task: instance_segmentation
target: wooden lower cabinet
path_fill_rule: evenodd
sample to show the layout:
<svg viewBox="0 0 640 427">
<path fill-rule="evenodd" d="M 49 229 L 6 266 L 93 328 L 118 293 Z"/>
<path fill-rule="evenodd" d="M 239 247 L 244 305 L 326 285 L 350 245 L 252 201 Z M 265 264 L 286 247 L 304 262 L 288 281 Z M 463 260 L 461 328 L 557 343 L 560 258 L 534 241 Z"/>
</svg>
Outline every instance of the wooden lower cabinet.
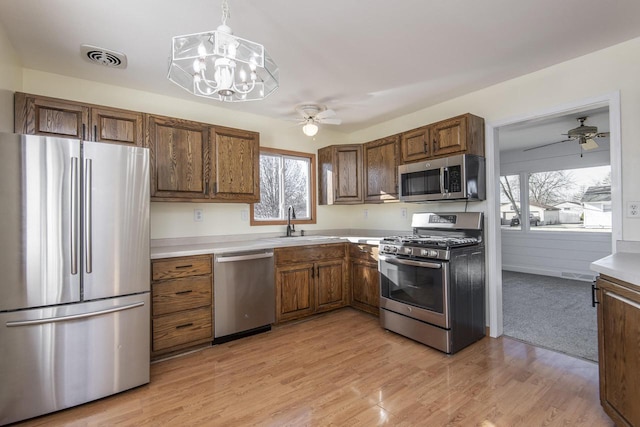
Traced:
<svg viewBox="0 0 640 427">
<path fill-rule="evenodd" d="M 378 247 L 372 245 L 350 244 L 350 251 L 349 255 L 351 296 L 350 305 L 361 310 L 372 314 L 379 315 L 379 301 L 380 295 L 378 265 Z"/>
<path fill-rule="evenodd" d="M 212 264 L 211 254 L 194 256 L 152 260 L 151 268 L 152 278 L 152 359 L 211 343 L 213 339 L 213 297 Z"/>
<path fill-rule="evenodd" d="M 598 297 L 598 329 L 600 388 L 600 400 L 605 411 L 613 420 L 617 426 L 640 426 L 640 287 L 605 276 L 600 276 L 597 281 Z"/>
<path fill-rule="evenodd" d="M 287 321 L 346 306 L 348 302 L 348 288 L 346 284 L 346 243 L 325 245 L 283 248 L 275 248 L 276 276 L 276 323 Z"/>
<path fill-rule="evenodd" d="M 311 276 L 315 268 L 315 264 L 304 263 L 300 264 L 276 267 L 276 287 L 277 291 L 276 298 L 276 321 L 279 322 L 298 318 L 313 314 L 314 310 L 313 305 L 313 279 Z"/>
</svg>

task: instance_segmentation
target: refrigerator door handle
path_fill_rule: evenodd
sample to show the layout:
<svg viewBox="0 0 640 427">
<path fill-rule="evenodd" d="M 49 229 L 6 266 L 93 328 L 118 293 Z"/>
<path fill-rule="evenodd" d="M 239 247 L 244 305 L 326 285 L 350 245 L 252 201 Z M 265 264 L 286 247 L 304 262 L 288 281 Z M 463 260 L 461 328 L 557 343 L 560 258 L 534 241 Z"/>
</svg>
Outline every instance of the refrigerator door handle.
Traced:
<svg viewBox="0 0 640 427">
<path fill-rule="evenodd" d="M 119 306 L 93 312 L 84 313 L 65 316 L 19 321 L 10 321 L 5 324 L 8 327 L 29 326 L 68 321 L 92 317 L 122 311 L 144 306 L 144 302 L 140 300 L 140 302 Z"/>
<path fill-rule="evenodd" d="M 92 159 L 85 159 L 85 172 L 84 187 L 85 191 L 84 198 L 85 203 L 84 210 L 85 236 L 84 248 L 85 250 L 85 259 L 86 273 L 88 274 L 92 273 Z"/>
<path fill-rule="evenodd" d="M 74 275 L 78 274 L 78 246 L 79 216 L 78 195 L 79 197 L 78 188 L 78 157 L 71 157 L 71 175 L 70 180 L 71 192 L 70 196 L 71 204 L 71 213 L 70 218 L 71 222 L 70 231 L 71 245 L 70 243 L 71 251 L 71 274 Z"/>
</svg>

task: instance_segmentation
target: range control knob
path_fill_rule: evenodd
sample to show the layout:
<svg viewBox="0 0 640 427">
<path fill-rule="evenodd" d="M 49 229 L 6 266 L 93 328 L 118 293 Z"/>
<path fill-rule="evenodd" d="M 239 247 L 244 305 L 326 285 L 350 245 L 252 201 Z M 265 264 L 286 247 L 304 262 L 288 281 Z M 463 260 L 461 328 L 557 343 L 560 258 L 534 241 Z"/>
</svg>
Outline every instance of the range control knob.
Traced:
<svg viewBox="0 0 640 427">
<path fill-rule="evenodd" d="M 412 248 L 406 247 L 402 249 L 405 254 L 411 255 L 412 253 Z"/>
<path fill-rule="evenodd" d="M 421 252 L 422 256 L 433 258 L 436 258 L 438 254 L 437 250 L 429 249 L 423 249 Z"/>
</svg>

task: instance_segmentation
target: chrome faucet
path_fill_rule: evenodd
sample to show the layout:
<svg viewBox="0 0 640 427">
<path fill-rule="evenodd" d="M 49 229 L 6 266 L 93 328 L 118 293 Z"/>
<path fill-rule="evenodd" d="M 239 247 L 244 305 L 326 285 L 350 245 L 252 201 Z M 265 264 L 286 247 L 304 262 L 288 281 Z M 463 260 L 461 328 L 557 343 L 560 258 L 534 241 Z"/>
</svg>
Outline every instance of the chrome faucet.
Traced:
<svg viewBox="0 0 640 427">
<path fill-rule="evenodd" d="M 288 209 L 287 229 L 286 234 L 286 236 L 290 238 L 295 231 L 295 225 L 291 223 L 291 219 L 296 219 L 295 211 L 293 207 L 294 206 L 289 206 Z"/>
</svg>

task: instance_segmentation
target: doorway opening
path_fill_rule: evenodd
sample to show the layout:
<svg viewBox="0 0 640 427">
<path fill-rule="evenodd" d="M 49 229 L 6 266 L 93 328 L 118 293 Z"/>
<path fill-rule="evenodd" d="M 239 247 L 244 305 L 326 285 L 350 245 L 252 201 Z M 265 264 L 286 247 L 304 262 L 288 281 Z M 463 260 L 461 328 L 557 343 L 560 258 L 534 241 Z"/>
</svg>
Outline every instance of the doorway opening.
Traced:
<svg viewBox="0 0 640 427">
<path fill-rule="evenodd" d="M 487 130 L 487 150 L 494 155 L 487 169 L 494 171 L 492 195 L 488 189 L 488 199 L 494 201 L 487 206 L 487 244 L 496 248 L 497 256 L 488 261 L 489 285 L 489 316 L 491 336 L 509 335 L 527 341 L 511 329 L 514 312 L 519 324 L 539 335 L 546 329 L 554 340 L 568 327 L 567 321 L 531 308 L 532 302 L 554 294 L 553 285 L 564 291 L 572 288 L 578 289 L 579 297 L 552 298 L 554 303 L 570 299 L 577 303 L 576 307 L 592 316 L 591 324 L 595 329 L 596 310 L 591 308 L 590 282 L 596 274 L 589 269 L 591 262 L 612 253 L 621 235 L 620 152 L 620 126 L 619 93 L 608 95 L 556 108 L 548 111 L 491 123 Z M 595 147 L 587 149 L 573 131 L 582 124 L 578 119 L 587 116 L 584 124 L 598 128 Z M 556 348 L 551 341 L 537 342 L 534 335 L 529 342 L 593 360 L 593 353 Z M 513 306 L 513 283 L 519 284 L 518 292 L 524 292 L 522 285 L 530 285 L 529 293 L 514 298 L 525 302 L 526 308 Z M 547 302 L 542 305 L 552 313 L 569 312 L 568 308 Z M 527 312 L 536 313 L 538 319 L 555 320 L 546 325 L 527 317 Z M 597 340 L 585 337 L 596 350 Z"/>
</svg>

